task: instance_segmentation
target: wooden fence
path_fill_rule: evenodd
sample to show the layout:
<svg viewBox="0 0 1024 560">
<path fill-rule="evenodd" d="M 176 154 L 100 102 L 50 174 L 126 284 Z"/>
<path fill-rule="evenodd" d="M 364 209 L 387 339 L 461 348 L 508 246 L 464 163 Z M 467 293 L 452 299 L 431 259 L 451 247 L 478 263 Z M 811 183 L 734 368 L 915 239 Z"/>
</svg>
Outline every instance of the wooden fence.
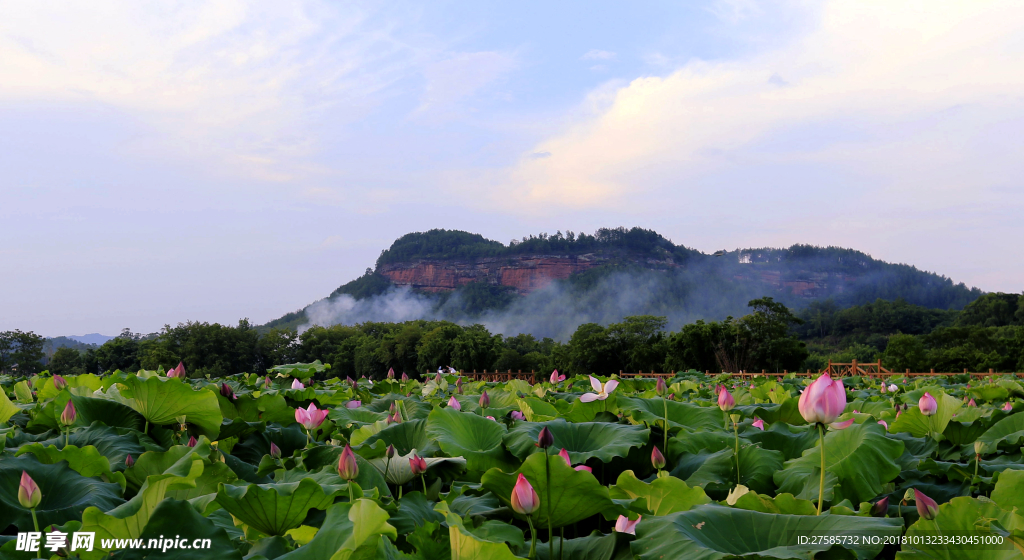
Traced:
<svg viewBox="0 0 1024 560">
<path fill-rule="evenodd" d="M 915 377 L 920 376 L 942 376 L 969 375 L 974 378 L 981 378 L 997 375 L 1011 375 L 1024 378 L 1024 373 L 998 373 L 991 369 L 986 372 L 970 372 L 966 369 L 962 372 L 937 372 L 933 369 L 928 372 L 894 371 L 884 368 L 880 362 L 864 363 L 854 360 L 848 363 L 829 362 L 825 369 L 817 372 L 809 370 L 805 372 L 767 372 L 763 370 L 759 372 L 743 371 L 729 374 L 733 377 L 744 379 L 752 379 L 757 376 L 782 377 L 792 373 L 798 377 L 818 376 L 825 372 L 835 377 L 860 376 L 872 378 L 883 378 L 899 376 Z M 504 372 L 484 370 L 482 373 L 475 371 L 469 372 L 460 372 L 461 376 L 477 381 L 498 382 L 506 382 L 515 379 L 524 380 L 531 384 L 537 383 L 538 375 L 535 371 L 525 372 L 508 370 Z M 676 372 L 626 372 L 620 371 L 617 376 L 622 379 L 633 378 L 644 378 L 655 379 L 660 377 L 670 379 L 676 376 Z M 436 372 L 427 372 L 424 376 L 433 376 Z M 546 380 L 547 376 L 542 374 L 542 380 Z M 708 370 L 705 374 L 712 375 Z"/>
</svg>

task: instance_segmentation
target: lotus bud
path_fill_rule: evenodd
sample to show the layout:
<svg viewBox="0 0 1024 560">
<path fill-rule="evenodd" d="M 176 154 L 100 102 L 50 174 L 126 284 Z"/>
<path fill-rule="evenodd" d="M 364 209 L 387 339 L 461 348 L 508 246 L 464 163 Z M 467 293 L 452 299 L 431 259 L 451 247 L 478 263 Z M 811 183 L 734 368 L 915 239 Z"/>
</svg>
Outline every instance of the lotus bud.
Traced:
<svg viewBox="0 0 1024 560">
<path fill-rule="evenodd" d="M 392 444 L 387 447 L 386 452 L 386 457 L 390 459 L 394 457 L 396 452 L 394 445 Z"/>
<path fill-rule="evenodd" d="M 282 457 L 282 452 L 280 448 L 273 442 L 271 442 L 270 447 L 270 456 L 274 459 L 278 459 Z"/>
<path fill-rule="evenodd" d="M 842 414 L 846 404 L 846 398 L 845 389 L 841 381 L 831 379 L 827 373 L 822 375 L 803 391 L 798 402 L 798 409 L 802 417 L 809 423 L 816 423 L 831 424 Z"/>
<path fill-rule="evenodd" d="M 757 418 L 753 421 L 752 425 L 757 428 L 763 431 L 764 429 L 764 422 L 761 418 Z"/>
<path fill-rule="evenodd" d="M 291 385 L 291 389 L 295 389 L 300 390 L 305 388 L 304 384 L 300 382 L 299 378 L 295 378 L 292 383 Z"/>
<path fill-rule="evenodd" d="M 39 504 L 42 497 L 41 491 L 33 479 L 23 470 L 20 482 L 18 493 L 18 499 L 20 504 L 27 509 L 35 509 Z"/>
<path fill-rule="evenodd" d="M 512 411 L 511 414 L 511 418 L 514 420 L 525 420 L 525 416 L 522 412 L 518 411 Z"/>
<path fill-rule="evenodd" d="M 664 396 L 668 391 L 668 387 L 663 378 L 659 377 L 657 380 L 655 389 L 657 394 L 660 396 Z"/>
<path fill-rule="evenodd" d="M 592 473 L 592 468 L 588 466 L 584 465 L 577 465 L 574 469 L 574 470 L 579 471 L 584 471 Z"/>
<path fill-rule="evenodd" d="M 452 408 L 457 411 L 461 411 L 461 405 L 457 399 L 456 400 L 455 396 L 451 396 L 448 402 L 448 406 Z"/>
<path fill-rule="evenodd" d="M 194 447 L 197 445 L 197 441 L 195 437 L 191 435 L 187 443 L 188 448 L 189 447 Z"/>
<path fill-rule="evenodd" d="M 420 475 L 426 472 L 427 466 L 425 459 L 416 455 L 415 455 L 409 459 L 410 464 L 410 468 L 414 476 Z"/>
<path fill-rule="evenodd" d="M 614 527 L 615 532 L 630 534 L 635 535 L 635 528 L 642 518 L 639 514 L 637 520 L 629 520 L 625 515 L 620 515 L 617 520 Z"/>
<path fill-rule="evenodd" d="M 938 512 L 938 504 L 918 489 L 915 489 L 915 500 L 917 509 L 919 514 L 922 518 L 930 520 L 934 519 Z"/>
<path fill-rule="evenodd" d="M 871 515 L 877 517 L 882 517 L 886 515 L 888 511 L 888 496 L 887 496 L 877 501 L 877 502 L 871 506 Z"/>
<path fill-rule="evenodd" d="M 394 415 L 397 411 L 397 406 L 396 401 L 392 401 L 389 407 L 389 412 Z"/>
<path fill-rule="evenodd" d="M 342 479 L 350 481 L 356 478 L 359 470 L 357 461 L 354 453 L 348 443 L 345 447 L 339 458 L 338 467 L 337 467 L 339 475 Z"/>
<path fill-rule="evenodd" d="M 552 384 L 556 384 L 566 379 L 566 375 L 560 375 L 557 369 L 552 372 L 550 377 L 550 381 Z"/>
<path fill-rule="evenodd" d="M 564 459 L 566 463 L 568 466 L 572 466 L 571 461 L 571 459 L 567 450 L 563 448 L 562 448 L 558 455 L 559 456 Z"/>
<path fill-rule="evenodd" d="M 536 446 L 545 449 L 550 448 L 553 444 L 553 436 L 547 426 L 544 426 L 538 435 L 538 438 Z"/>
<path fill-rule="evenodd" d="M 513 510 L 522 515 L 530 515 L 539 508 L 540 501 L 537 493 L 522 473 L 520 473 L 511 495 L 511 503 Z"/>
<path fill-rule="evenodd" d="M 461 377 L 457 379 L 455 384 L 457 389 L 458 394 L 463 394 L 462 381 Z"/>
<path fill-rule="evenodd" d="M 358 383 L 355 379 L 348 378 L 348 380 L 353 390 L 358 390 Z"/>
<path fill-rule="evenodd" d="M 485 389 L 481 395 L 479 400 L 479 404 L 481 408 L 488 408 L 490 404 L 490 399 Z"/>
<path fill-rule="evenodd" d="M 987 446 L 984 442 L 980 441 L 975 441 L 973 445 L 976 455 L 980 456 L 983 453 L 987 452 Z"/>
<path fill-rule="evenodd" d="M 888 424 L 883 420 L 879 420 L 877 423 L 880 425 L 882 425 L 884 429 L 888 431 Z"/>
<path fill-rule="evenodd" d="M 70 426 L 74 424 L 77 416 L 77 412 L 76 411 L 72 401 L 69 400 L 66 405 L 60 417 L 60 421 L 62 425 L 66 426 Z"/>
<path fill-rule="evenodd" d="M 346 403 L 346 408 L 351 409 L 353 409 L 361 407 L 361 400 L 351 400 Z"/>
<path fill-rule="evenodd" d="M 393 367 L 388 369 L 387 378 L 390 379 L 394 379 L 395 377 L 395 373 Z"/>
<path fill-rule="evenodd" d="M 894 384 L 890 384 L 889 387 L 889 392 L 894 392 L 898 391 L 898 386 Z"/>
<path fill-rule="evenodd" d="M 651 456 L 651 460 L 652 464 L 656 470 L 661 470 L 665 467 L 666 463 L 666 458 L 658 448 L 657 446 L 654 446 Z"/>
<path fill-rule="evenodd" d="M 131 468 L 133 467 L 135 463 L 135 459 L 129 454 L 128 454 L 125 459 L 125 468 Z"/>
<path fill-rule="evenodd" d="M 53 375 L 53 384 L 57 390 L 63 390 L 68 384 L 65 378 L 58 374 Z"/>
<path fill-rule="evenodd" d="M 270 389 L 272 381 L 270 376 L 266 376 L 264 382 L 265 389 Z"/>
<path fill-rule="evenodd" d="M 968 405 L 970 407 L 975 407 L 977 406 L 975 401 L 973 398 L 969 400 Z"/>
<path fill-rule="evenodd" d="M 675 394 L 671 393 L 667 396 L 668 401 L 669 400 L 675 400 Z"/>
<path fill-rule="evenodd" d="M 497 422 L 497 420 L 492 416 L 486 416 L 487 419 Z"/>
<path fill-rule="evenodd" d="M 1003 405 L 1002 410 L 1005 411 L 1012 411 L 1013 409 L 1013 405 L 1009 402 L 1007 402 Z"/>
<path fill-rule="evenodd" d="M 919 400 L 919 408 L 921 413 L 926 416 L 934 415 L 937 411 L 937 407 L 938 405 L 936 399 L 930 395 L 927 391 Z"/>
<path fill-rule="evenodd" d="M 442 377 L 440 373 L 439 373 L 435 375 L 434 381 L 438 384 L 440 384 L 442 381 Z"/>
<path fill-rule="evenodd" d="M 220 391 L 221 395 L 227 398 L 232 399 L 236 398 L 234 394 L 233 389 L 225 382 L 221 384 Z"/>
<path fill-rule="evenodd" d="M 723 388 L 718 398 L 718 405 L 722 411 L 729 411 L 735 407 L 735 399 L 727 389 Z"/>
</svg>

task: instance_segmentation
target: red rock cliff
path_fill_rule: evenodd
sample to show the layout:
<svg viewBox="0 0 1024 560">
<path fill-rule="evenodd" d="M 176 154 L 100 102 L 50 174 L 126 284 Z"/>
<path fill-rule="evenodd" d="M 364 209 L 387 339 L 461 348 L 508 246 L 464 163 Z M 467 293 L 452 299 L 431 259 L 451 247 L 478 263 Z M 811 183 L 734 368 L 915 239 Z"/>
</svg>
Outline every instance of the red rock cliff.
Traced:
<svg viewBox="0 0 1024 560">
<path fill-rule="evenodd" d="M 383 265 L 378 271 L 398 286 L 409 286 L 418 290 L 433 292 L 449 291 L 472 282 L 482 281 L 490 284 L 513 287 L 521 296 L 548 285 L 554 280 L 568 278 L 571 274 L 589 269 L 603 262 L 604 258 L 590 254 L 577 256 L 524 255 L 512 257 L 482 258 L 462 261 L 456 260 L 424 260 Z"/>
</svg>

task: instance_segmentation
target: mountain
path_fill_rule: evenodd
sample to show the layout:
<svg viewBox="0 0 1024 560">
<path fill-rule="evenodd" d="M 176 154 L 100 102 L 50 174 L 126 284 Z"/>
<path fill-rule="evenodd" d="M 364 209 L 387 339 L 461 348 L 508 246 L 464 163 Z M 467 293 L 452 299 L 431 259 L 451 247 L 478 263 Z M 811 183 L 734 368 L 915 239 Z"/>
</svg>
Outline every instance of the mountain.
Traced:
<svg viewBox="0 0 1024 560">
<path fill-rule="evenodd" d="M 326 298 L 263 326 L 294 329 L 309 324 L 350 324 L 368 321 L 400 321 L 425 318 L 484 324 L 493 332 L 516 335 L 520 332 L 565 339 L 583 322 L 611 323 L 629 315 L 648 314 L 667 316 L 670 327 L 700 319 L 716 320 L 745 314 L 747 301 L 767 295 L 798 309 L 813 301 L 830 300 L 842 307 L 895 298 L 933 309 L 959 309 L 981 296 L 981 291 L 905 264 L 885 263 L 853 249 L 796 245 L 786 249 L 764 248 L 721 251 L 711 255 L 673 243 L 656 232 L 639 228 L 598 229 L 593 235 L 569 232 L 526 237 L 506 245 L 473 233 L 439 229 L 406 235 L 396 240 L 363 276 L 339 287 Z"/>
<path fill-rule="evenodd" d="M 59 338 L 65 338 L 85 344 L 90 344 L 101 345 L 116 337 L 104 335 L 97 333 L 91 333 L 79 336 L 75 335 L 63 337 Z"/>
</svg>

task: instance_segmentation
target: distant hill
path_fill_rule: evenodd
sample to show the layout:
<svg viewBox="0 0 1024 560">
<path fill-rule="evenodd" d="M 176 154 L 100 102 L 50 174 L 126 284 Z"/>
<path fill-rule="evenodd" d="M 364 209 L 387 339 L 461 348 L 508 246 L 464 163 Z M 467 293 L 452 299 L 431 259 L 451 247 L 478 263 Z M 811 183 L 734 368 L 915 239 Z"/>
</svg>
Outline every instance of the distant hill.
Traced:
<svg viewBox="0 0 1024 560">
<path fill-rule="evenodd" d="M 718 319 L 745 314 L 747 300 L 769 295 L 797 309 L 817 300 L 830 300 L 843 308 L 877 300 L 899 300 L 933 309 L 960 309 L 980 296 L 982 291 L 910 265 L 886 263 L 854 249 L 797 245 L 787 248 L 740 249 L 711 255 L 676 244 L 650 229 L 600 229 L 592 235 L 569 232 L 535 236 L 505 244 L 468 232 L 440 229 L 404 235 L 382 252 L 373 269 L 338 288 L 325 299 L 266 324 L 263 328 L 296 328 L 311 322 L 322 324 L 437 318 L 464 323 L 482 322 L 495 332 L 530 332 L 538 336 L 562 336 L 583 322 L 612 323 L 627 315 L 650 314 L 668 316 L 671 325 L 701 319 Z"/>
<path fill-rule="evenodd" d="M 65 338 L 85 344 L 100 345 L 116 337 L 104 335 L 97 333 L 92 333 L 79 336 L 75 335 L 63 337 L 56 337 L 59 338 Z"/>
</svg>

